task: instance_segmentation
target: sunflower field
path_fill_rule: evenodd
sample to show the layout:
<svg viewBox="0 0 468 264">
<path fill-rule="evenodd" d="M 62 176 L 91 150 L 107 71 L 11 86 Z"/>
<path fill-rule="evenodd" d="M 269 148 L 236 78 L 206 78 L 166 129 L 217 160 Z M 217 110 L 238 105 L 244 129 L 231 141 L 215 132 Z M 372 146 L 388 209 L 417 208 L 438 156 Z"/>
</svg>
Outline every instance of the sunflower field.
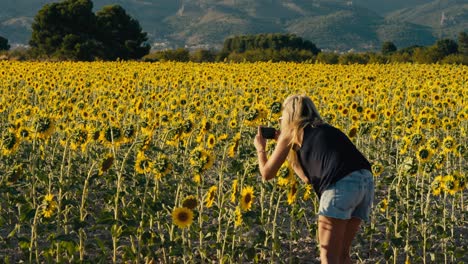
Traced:
<svg viewBox="0 0 468 264">
<path fill-rule="evenodd" d="M 318 200 L 310 186 L 301 183 L 286 163 L 273 181 L 263 182 L 259 174 L 253 139 L 259 124 L 278 127 L 282 101 L 289 95 L 298 93 L 310 95 L 327 122 L 343 130 L 371 162 L 376 184 L 376 194 L 370 222 L 363 225 L 353 244 L 352 258 L 360 263 L 466 263 L 468 246 L 466 174 L 467 166 L 468 66 L 399 64 L 377 65 L 332 65 L 285 63 L 235 63 L 50 62 L 22 62 L 2 61 L 0 69 L 0 262 L 8 263 L 318 263 L 317 228 Z M 268 143 L 268 152 L 275 148 L 273 141 Z"/>
</svg>

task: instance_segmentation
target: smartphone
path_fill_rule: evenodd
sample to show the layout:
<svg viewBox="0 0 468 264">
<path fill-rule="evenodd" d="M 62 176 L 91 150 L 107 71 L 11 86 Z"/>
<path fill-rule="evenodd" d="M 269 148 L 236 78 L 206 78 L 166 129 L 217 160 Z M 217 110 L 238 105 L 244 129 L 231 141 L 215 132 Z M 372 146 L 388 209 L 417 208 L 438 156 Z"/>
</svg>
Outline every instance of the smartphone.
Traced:
<svg viewBox="0 0 468 264">
<path fill-rule="evenodd" d="M 266 139 L 273 139 L 275 138 L 276 130 L 274 128 L 270 127 L 260 127 L 262 136 Z"/>
</svg>

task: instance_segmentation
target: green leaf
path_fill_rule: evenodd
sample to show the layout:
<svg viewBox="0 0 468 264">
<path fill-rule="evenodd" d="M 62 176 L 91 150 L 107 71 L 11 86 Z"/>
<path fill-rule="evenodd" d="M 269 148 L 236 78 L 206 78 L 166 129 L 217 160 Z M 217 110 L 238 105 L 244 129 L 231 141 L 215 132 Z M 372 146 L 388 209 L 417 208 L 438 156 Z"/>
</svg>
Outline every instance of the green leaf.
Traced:
<svg viewBox="0 0 468 264">
<path fill-rule="evenodd" d="M 28 222 L 34 218 L 36 211 L 36 209 L 32 208 L 25 208 L 27 209 L 23 210 L 20 216 L 20 221 L 23 222 Z"/>
<path fill-rule="evenodd" d="M 24 237 L 19 237 L 18 239 L 18 243 L 19 247 L 23 250 L 25 250 L 29 249 L 30 245 L 30 240 L 28 238 Z"/>
<path fill-rule="evenodd" d="M 246 256 L 248 260 L 250 260 L 254 259 L 254 258 L 256 254 L 255 249 L 253 247 L 249 247 L 251 248 L 248 248 L 244 251 L 245 255 Z"/>
<path fill-rule="evenodd" d="M 74 236 L 73 236 L 69 234 L 62 234 L 55 237 L 55 241 L 70 242 L 74 242 Z"/>
<path fill-rule="evenodd" d="M 14 226 L 16 227 L 8 234 L 7 238 L 11 238 L 11 237 L 15 236 L 16 232 L 18 231 L 20 226 L 18 224 Z"/>
<path fill-rule="evenodd" d="M 96 243 L 101 250 L 102 254 L 103 253 L 102 255 L 107 255 L 107 250 L 105 245 L 103 241 L 98 238 L 95 238 Z"/>
</svg>

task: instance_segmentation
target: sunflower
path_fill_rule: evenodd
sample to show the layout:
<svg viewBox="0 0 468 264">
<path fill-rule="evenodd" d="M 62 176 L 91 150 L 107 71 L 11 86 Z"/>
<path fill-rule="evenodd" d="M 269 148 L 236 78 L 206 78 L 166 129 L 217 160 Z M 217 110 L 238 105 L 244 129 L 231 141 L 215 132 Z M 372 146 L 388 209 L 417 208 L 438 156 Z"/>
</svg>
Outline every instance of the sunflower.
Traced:
<svg viewBox="0 0 468 264">
<path fill-rule="evenodd" d="M 239 145 L 240 137 L 240 133 L 237 133 L 234 137 L 232 141 L 229 146 L 228 151 L 228 156 L 232 158 L 233 157 L 234 157 L 237 152 Z"/>
<path fill-rule="evenodd" d="M 152 168 L 153 164 L 154 163 L 150 161 L 142 151 L 137 152 L 137 156 L 135 162 L 135 171 L 140 174 L 144 174 L 150 172 Z"/>
<path fill-rule="evenodd" d="M 392 134 L 393 138 L 396 140 L 400 139 L 403 133 L 403 127 L 401 126 L 397 126 L 393 129 Z"/>
<path fill-rule="evenodd" d="M 31 137 L 32 133 L 30 129 L 24 126 L 22 126 L 17 129 L 17 137 L 21 139 L 23 141 L 27 141 L 31 140 Z"/>
<path fill-rule="evenodd" d="M 189 195 L 183 200 L 182 205 L 184 207 L 192 210 L 196 208 L 198 206 L 198 202 L 195 196 L 193 195 Z"/>
<path fill-rule="evenodd" d="M 440 175 L 436 177 L 435 178 L 432 183 L 431 186 L 432 191 L 433 195 L 438 196 L 444 188 L 444 184 L 443 177 Z"/>
<path fill-rule="evenodd" d="M 440 145 L 439 139 L 437 137 L 434 137 L 430 138 L 427 142 L 427 146 L 430 150 L 435 151 L 437 150 Z"/>
<path fill-rule="evenodd" d="M 432 150 L 428 148 L 425 146 L 421 146 L 418 150 L 416 154 L 417 158 L 419 162 L 426 162 L 431 158 L 433 154 Z"/>
<path fill-rule="evenodd" d="M 379 204 L 379 211 L 383 213 L 387 210 L 388 206 L 388 198 L 387 200 L 386 198 L 382 200 Z"/>
<path fill-rule="evenodd" d="M 440 152 L 435 155 L 434 160 L 435 166 L 439 169 L 441 169 L 445 163 L 447 159 L 447 155 L 442 152 Z"/>
<path fill-rule="evenodd" d="M 216 143 L 216 139 L 215 135 L 211 134 L 209 134 L 207 139 L 206 141 L 206 145 L 208 149 L 213 149 Z"/>
<path fill-rule="evenodd" d="M 444 189 L 445 191 L 451 195 L 454 195 L 459 189 L 459 183 L 457 179 L 452 175 L 448 175 L 444 176 L 442 180 L 443 180 L 444 184 L 443 183 Z"/>
<path fill-rule="evenodd" d="M 193 182 L 199 184 L 201 183 L 201 175 L 199 173 L 195 173 L 192 178 Z"/>
<path fill-rule="evenodd" d="M 241 190 L 241 206 L 242 210 L 247 211 L 249 211 L 251 208 L 253 202 L 254 196 L 253 191 L 253 187 L 251 186 L 247 186 Z"/>
<path fill-rule="evenodd" d="M 112 165 L 114 160 L 114 156 L 111 154 L 107 154 L 109 155 L 105 156 L 101 162 L 99 170 L 99 175 L 103 175 L 102 174 L 110 169 Z"/>
<path fill-rule="evenodd" d="M 454 138 L 452 136 L 448 136 L 446 137 L 445 137 L 442 143 L 442 146 L 445 152 L 449 152 L 453 151 L 456 145 L 455 142 Z"/>
<path fill-rule="evenodd" d="M 312 192 L 312 185 L 310 184 L 305 184 L 304 191 L 303 200 L 306 201 L 310 199 Z"/>
<path fill-rule="evenodd" d="M 466 150 L 466 146 L 461 144 L 458 144 L 455 148 L 455 154 L 459 157 L 464 157 L 466 158 L 467 151 Z"/>
<path fill-rule="evenodd" d="M 229 127 L 233 129 L 236 128 L 237 128 L 238 124 L 236 120 L 235 119 L 231 119 L 229 122 Z"/>
<path fill-rule="evenodd" d="M 212 207 L 215 197 L 216 196 L 217 186 L 212 186 L 208 191 L 207 195 L 205 199 L 205 206 L 208 208 Z"/>
<path fill-rule="evenodd" d="M 77 127 L 71 132 L 70 139 L 70 148 L 73 150 L 77 150 L 75 149 L 81 148 L 81 151 L 84 153 L 90 138 L 90 134 L 89 131 L 83 126 L 81 125 Z"/>
<path fill-rule="evenodd" d="M 466 175 L 459 172 L 460 171 L 454 171 L 453 174 L 455 178 L 456 181 L 458 181 L 458 187 L 460 191 L 463 191 L 466 187 L 467 182 Z"/>
<path fill-rule="evenodd" d="M 197 147 L 193 149 L 191 153 L 191 157 L 189 161 L 192 166 L 192 167 L 196 173 L 200 173 L 207 170 L 213 166 L 214 162 L 214 157 L 212 153 L 208 152 L 201 147 Z"/>
<path fill-rule="evenodd" d="M 422 134 L 418 132 L 417 132 L 410 135 L 410 139 L 411 145 L 413 148 L 414 149 L 416 149 L 422 145 L 424 139 Z"/>
<path fill-rule="evenodd" d="M 13 153 L 18 149 L 20 141 L 13 131 L 10 131 L 3 135 L 1 144 L 2 148 L 2 153 L 7 156 Z"/>
<path fill-rule="evenodd" d="M 287 195 L 287 201 L 289 205 L 293 204 L 296 200 L 297 194 L 297 183 L 295 180 L 291 183 L 289 191 Z"/>
<path fill-rule="evenodd" d="M 37 136 L 42 139 L 46 139 L 50 137 L 54 131 L 55 127 L 53 122 L 51 118 L 43 116 L 42 116 L 35 120 L 34 125 L 35 131 Z"/>
<path fill-rule="evenodd" d="M 224 133 L 220 135 L 219 135 L 217 139 L 219 142 L 223 142 L 228 138 L 228 134 Z"/>
<path fill-rule="evenodd" d="M 48 194 L 44 196 L 43 205 L 44 206 L 42 212 L 43 216 L 46 218 L 50 218 L 54 212 L 57 208 L 57 204 L 55 200 L 54 202 L 54 195 L 50 194 Z"/>
<path fill-rule="evenodd" d="M 201 123 L 201 132 L 204 133 L 208 132 L 211 128 L 212 130 L 212 125 L 210 121 L 205 117 L 204 117 L 201 122 L 200 125 Z"/>
<path fill-rule="evenodd" d="M 235 213 L 236 218 L 234 224 L 235 227 L 237 227 L 241 225 L 243 221 L 242 216 L 241 208 L 238 206 L 236 206 Z"/>
<path fill-rule="evenodd" d="M 374 177 L 378 177 L 379 176 L 383 173 L 384 169 L 384 166 L 380 163 L 376 162 L 378 163 L 373 163 L 371 167 L 372 172 L 374 176 Z"/>
<path fill-rule="evenodd" d="M 411 143 L 410 139 L 406 136 L 405 136 L 398 142 L 398 146 L 400 155 L 404 155 L 408 152 L 409 148 L 409 147 Z"/>
<path fill-rule="evenodd" d="M 172 164 L 165 154 L 159 154 L 157 157 L 156 161 L 152 162 L 153 174 L 154 172 L 155 176 L 156 179 L 160 179 L 169 173 L 172 169 Z"/>
<path fill-rule="evenodd" d="M 180 208 L 176 208 L 172 211 L 172 215 L 173 223 L 176 225 L 180 228 L 186 228 L 190 226 L 192 224 L 193 220 L 193 211 L 188 208 L 182 207 L 178 207 Z"/>
<path fill-rule="evenodd" d="M 122 131 L 119 127 L 110 125 L 112 126 L 107 126 L 106 128 L 101 131 L 100 139 L 103 144 L 107 146 L 118 145 L 123 142 L 123 135 Z"/>
<path fill-rule="evenodd" d="M 231 195 L 230 199 L 232 203 L 235 203 L 237 191 L 238 185 L 238 180 L 236 179 L 234 180 L 233 180 L 232 184 L 232 188 Z"/>
<path fill-rule="evenodd" d="M 357 126 L 353 126 L 349 129 L 348 133 L 348 137 L 350 138 L 354 138 L 357 134 L 358 127 Z"/>
<path fill-rule="evenodd" d="M 370 133 L 372 139 L 375 140 L 380 136 L 381 128 L 380 126 L 374 126 L 371 131 L 371 135 Z"/>
</svg>

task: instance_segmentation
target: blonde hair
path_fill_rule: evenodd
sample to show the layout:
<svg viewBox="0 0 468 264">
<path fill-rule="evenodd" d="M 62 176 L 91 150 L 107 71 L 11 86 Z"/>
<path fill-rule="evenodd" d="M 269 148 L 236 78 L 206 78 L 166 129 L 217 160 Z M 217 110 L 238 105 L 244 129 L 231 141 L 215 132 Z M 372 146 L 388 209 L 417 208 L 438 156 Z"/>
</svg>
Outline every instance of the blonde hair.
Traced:
<svg viewBox="0 0 468 264">
<path fill-rule="evenodd" d="M 291 139 L 290 144 L 292 149 L 296 147 L 301 147 L 303 130 L 307 125 L 311 125 L 313 127 L 323 123 L 323 121 L 316 107 L 311 98 L 306 95 L 292 95 L 287 97 L 283 103 L 283 118 L 284 120 L 281 125 L 281 133 L 285 133 L 287 137 Z M 295 151 L 289 151 L 288 160 L 292 165 L 297 165 L 297 156 Z"/>
</svg>

